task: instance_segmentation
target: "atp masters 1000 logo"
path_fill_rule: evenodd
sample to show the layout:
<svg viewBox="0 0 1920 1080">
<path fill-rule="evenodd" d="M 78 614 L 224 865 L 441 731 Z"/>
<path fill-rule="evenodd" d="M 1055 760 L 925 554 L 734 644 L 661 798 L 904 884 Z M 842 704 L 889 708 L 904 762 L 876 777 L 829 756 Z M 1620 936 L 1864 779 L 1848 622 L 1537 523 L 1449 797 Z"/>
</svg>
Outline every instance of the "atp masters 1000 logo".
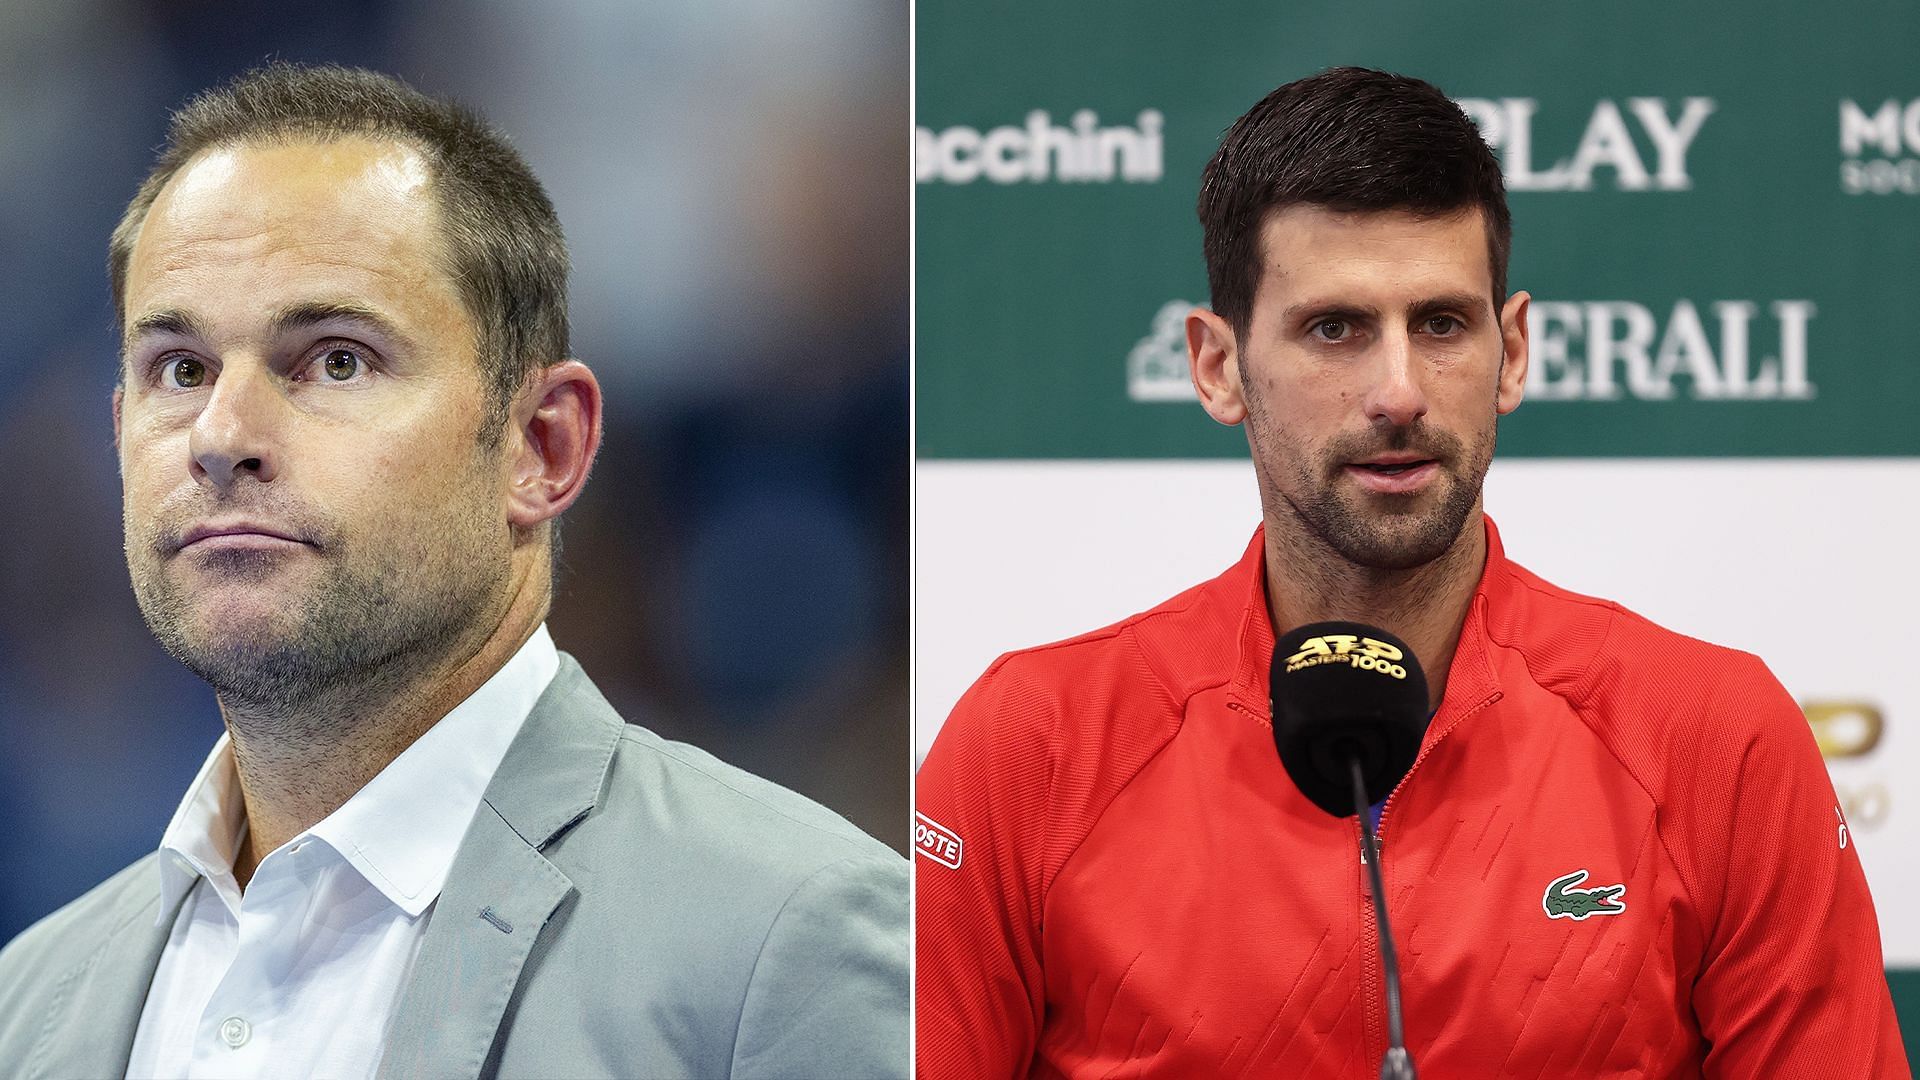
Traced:
<svg viewBox="0 0 1920 1080">
<path fill-rule="evenodd" d="M 1298 651 L 1286 658 L 1284 671 L 1290 674 L 1308 667 L 1330 664 L 1344 664 L 1360 670 L 1372 670 L 1396 679 L 1406 679 L 1406 668 L 1397 662 L 1404 659 L 1404 653 L 1393 644 L 1372 638 L 1348 634 L 1327 634 L 1306 639 Z"/>
</svg>

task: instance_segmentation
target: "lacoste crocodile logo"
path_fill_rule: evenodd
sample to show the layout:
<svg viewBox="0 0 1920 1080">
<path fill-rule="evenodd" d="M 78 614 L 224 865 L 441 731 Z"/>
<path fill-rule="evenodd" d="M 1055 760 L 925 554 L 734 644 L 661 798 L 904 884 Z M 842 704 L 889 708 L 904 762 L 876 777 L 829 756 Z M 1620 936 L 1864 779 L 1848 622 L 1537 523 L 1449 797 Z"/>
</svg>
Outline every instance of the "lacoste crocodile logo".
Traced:
<svg viewBox="0 0 1920 1080">
<path fill-rule="evenodd" d="M 1542 899 L 1543 910 L 1549 918 L 1567 918 L 1580 921 L 1594 915 L 1616 915 L 1624 912 L 1627 908 L 1622 900 L 1626 887 L 1623 883 L 1586 889 L 1576 887 L 1588 877 L 1588 870 L 1580 869 L 1556 879 L 1547 886 Z"/>
</svg>

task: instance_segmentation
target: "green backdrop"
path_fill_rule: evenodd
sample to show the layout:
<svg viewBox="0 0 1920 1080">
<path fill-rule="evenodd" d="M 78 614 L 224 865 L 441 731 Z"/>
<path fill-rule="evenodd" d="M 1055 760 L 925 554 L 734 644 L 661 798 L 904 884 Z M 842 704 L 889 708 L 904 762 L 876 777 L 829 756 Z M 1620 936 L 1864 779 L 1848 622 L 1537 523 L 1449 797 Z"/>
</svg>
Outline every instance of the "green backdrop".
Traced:
<svg viewBox="0 0 1920 1080">
<path fill-rule="evenodd" d="M 1920 7 L 1891 5 L 1749 5 L 1736 27 L 1668 3 L 1614 4 L 1604 19 L 1577 7 L 1546 19 L 1543 8 L 1386 3 L 1309 5 L 1238 2 L 1211 5 L 1201 26 L 1160 5 L 921 3 L 918 7 L 917 397 L 919 454 L 927 458 L 1230 457 L 1245 453 L 1240 434 L 1211 425 L 1195 407 L 1130 398 L 1126 361 L 1165 303 L 1207 299 L 1194 202 L 1198 175 L 1226 125 L 1273 86 L 1338 62 L 1378 66 L 1428 78 L 1501 124 L 1516 232 L 1510 280 L 1550 316 L 1535 364 L 1554 386 L 1535 385 L 1532 404 L 1502 427 L 1502 452 L 1518 456 L 1904 456 L 1920 454 L 1920 429 L 1908 412 L 1920 399 L 1920 354 L 1909 313 L 1920 283 L 1920 107 Z M 1142 129 L 1141 112 L 1161 114 L 1161 180 L 1066 178 L 1054 151 L 1040 180 L 946 179 L 981 166 L 977 151 L 943 170 L 939 152 L 954 129 L 1028 128 L 1036 110 L 1066 132 L 1081 109 L 1094 112 L 1100 128 Z M 1804 346 L 1807 397 L 1759 384 L 1799 339 Z M 1649 133 L 1675 141 L 1693 99 L 1712 105 L 1677 153 Z M 1652 325 L 1637 386 L 1633 344 L 1643 312 Z M 1842 114 L 1849 101 L 1858 109 L 1851 154 L 1843 144 Z M 1682 168 L 1684 187 L 1659 175 L 1664 155 Z M 1616 398 L 1595 401 L 1595 366 Z M 1642 99 L 1659 103 L 1660 120 L 1642 120 Z M 1750 397 L 1730 395 L 1744 367 Z"/>
</svg>

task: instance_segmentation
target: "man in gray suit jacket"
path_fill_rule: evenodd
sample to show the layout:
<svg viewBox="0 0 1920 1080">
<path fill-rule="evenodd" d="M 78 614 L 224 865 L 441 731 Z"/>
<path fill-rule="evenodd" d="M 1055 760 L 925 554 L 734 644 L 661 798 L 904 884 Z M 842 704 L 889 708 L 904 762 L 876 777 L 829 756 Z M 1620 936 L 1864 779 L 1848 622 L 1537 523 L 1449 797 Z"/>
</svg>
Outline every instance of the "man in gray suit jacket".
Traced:
<svg viewBox="0 0 1920 1080">
<path fill-rule="evenodd" d="M 866 1077 L 907 1075 L 907 870 L 904 859 L 809 800 L 624 722 L 547 633 L 555 520 L 579 494 L 600 439 L 600 393 L 591 371 L 566 355 L 566 252 L 551 205 L 524 163 L 475 117 L 366 71 L 272 65 L 190 102 L 113 238 L 109 261 L 125 339 L 113 417 L 123 479 L 128 563 L 140 608 L 163 647 L 215 687 L 227 728 L 155 851 L 0 950 L 0 1074 L 31 1077 L 184 1076 Z"/>
</svg>

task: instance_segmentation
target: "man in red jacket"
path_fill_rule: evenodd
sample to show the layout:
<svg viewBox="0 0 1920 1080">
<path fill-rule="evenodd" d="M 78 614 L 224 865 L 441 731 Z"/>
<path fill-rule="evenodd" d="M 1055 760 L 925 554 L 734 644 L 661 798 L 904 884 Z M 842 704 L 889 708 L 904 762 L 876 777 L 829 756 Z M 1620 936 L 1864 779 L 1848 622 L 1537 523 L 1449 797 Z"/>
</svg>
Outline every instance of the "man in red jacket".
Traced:
<svg viewBox="0 0 1920 1080">
<path fill-rule="evenodd" d="M 918 778 L 918 1062 L 923 1077 L 1358 1077 L 1375 1075 L 1386 1041 L 1377 933 L 1352 824 L 1315 809 L 1285 775 L 1271 737 L 1267 681 L 1276 632 L 1331 618 L 1381 625 L 1407 641 L 1429 675 L 1433 714 L 1416 765 L 1378 812 L 1386 895 L 1401 960 L 1408 1045 L 1424 1077 L 1906 1077 L 1868 888 L 1811 734 L 1793 702 L 1757 658 L 1667 632 L 1617 605 L 1556 589 L 1508 560 L 1479 500 L 1499 417 L 1520 405 L 1528 360 L 1526 292 L 1505 293 L 1510 227 L 1499 167 L 1464 114 L 1432 85 L 1378 72 L 1342 68 L 1280 87 L 1234 124 L 1204 174 L 1199 207 L 1213 303 L 1186 321 L 1193 384 L 1210 416 L 1247 429 L 1264 517 L 1243 559 L 1221 576 L 1113 627 L 997 660 L 954 709 Z"/>
</svg>

